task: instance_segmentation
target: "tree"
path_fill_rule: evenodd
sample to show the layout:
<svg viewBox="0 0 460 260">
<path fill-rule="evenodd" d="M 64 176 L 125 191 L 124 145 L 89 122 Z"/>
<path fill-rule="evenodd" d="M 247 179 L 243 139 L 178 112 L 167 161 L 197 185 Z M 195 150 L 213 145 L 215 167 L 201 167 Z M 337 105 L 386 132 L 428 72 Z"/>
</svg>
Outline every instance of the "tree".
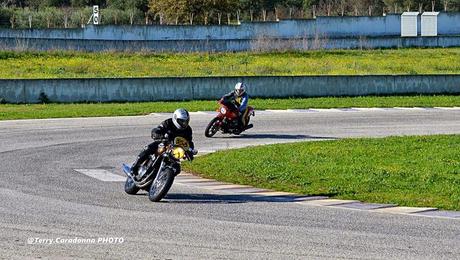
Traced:
<svg viewBox="0 0 460 260">
<path fill-rule="evenodd" d="M 455 11 L 460 12 L 460 0 L 451 0 L 452 6 L 451 4 L 452 8 L 451 10 Z"/>
<path fill-rule="evenodd" d="M 171 23 L 177 24 L 183 21 L 186 16 L 187 10 L 187 2 L 189 1 L 183 0 L 151 0 L 149 3 L 150 12 L 152 12 L 155 16 L 160 18 L 160 23 L 167 22 L 165 23 L 173 24 Z"/>
<path fill-rule="evenodd" d="M 160 18 L 160 23 L 171 23 L 175 24 L 182 23 L 193 24 L 197 23 L 206 24 L 214 23 L 221 24 L 223 15 L 227 14 L 227 24 L 229 21 L 232 14 L 236 14 L 239 8 L 238 1 L 230 0 L 176 0 L 178 1 L 170 0 L 150 0 L 149 4 L 150 12 L 154 14 L 154 17 Z"/>
<path fill-rule="evenodd" d="M 106 4 L 106 0 L 70 0 L 70 3 L 72 7 L 81 7 L 97 5 L 101 7 L 102 8 L 106 7 L 107 3 Z"/>
<path fill-rule="evenodd" d="M 304 0 L 284 0 L 286 1 L 282 1 L 281 4 L 289 9 L 289 18 L 292 18 L 293 13 L 294 9 L 302 9 L 304 4 Z"/>
<path fill-rule="evenodd" d="M 0 3 L 0 7 L 20 7 L 22 8 L 27 6 L 27 1 L 25 0 L 1 0 Z"/>
<path fill-rule="evenodd" d="M 275 15 L 276 17 L 276 12 L 275 8 L 282 2 L 279 0 L 261 0 L 262 11 L 263 21 L 266 21 L 267 19 L 267 11 L 269 10 L 273 10 L 275 11 Z"/>
<path fill-rule="evenodd" d="M 142 11 L 142 12 L 146 12 L 148 11 L 149 1 L 147 0 L 107 0 L 107 7 L 112 8 L 114 8 L 124 10 L 138 9 Z M 154 2 L 158 2 L 156 1 L 151 1 Z M 160 2 L 162 1 L 157 1 Z"/>
<path fill-rule="evenodd" d="M 239 8 L 245 12 L 249 14 L 250 20 L 250 21 L 254 21 L 255 17 L 255 14 L 261 13 L 260 12 L 262 8 L 261 1 L 242 0 L 240 0 L 239 3 Z"/>
</svg>

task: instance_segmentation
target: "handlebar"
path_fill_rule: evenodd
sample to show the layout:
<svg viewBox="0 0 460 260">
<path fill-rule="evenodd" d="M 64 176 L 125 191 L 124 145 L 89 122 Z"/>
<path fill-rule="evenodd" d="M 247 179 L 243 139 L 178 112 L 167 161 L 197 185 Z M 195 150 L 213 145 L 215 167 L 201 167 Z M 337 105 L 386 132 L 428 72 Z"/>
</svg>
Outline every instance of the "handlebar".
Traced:
<svg viewBox="0 0 460 260">
<path fill-rule="evenodd" d="M 235 100 L 228 101 L 230 100 L 224 100 L 226 99 L 222 98 L 218 101 L 219 104 L 224 106 L 228 108 L 231 111 L 238 111 L 238 108 L 234 101 Z"/>
</svg>

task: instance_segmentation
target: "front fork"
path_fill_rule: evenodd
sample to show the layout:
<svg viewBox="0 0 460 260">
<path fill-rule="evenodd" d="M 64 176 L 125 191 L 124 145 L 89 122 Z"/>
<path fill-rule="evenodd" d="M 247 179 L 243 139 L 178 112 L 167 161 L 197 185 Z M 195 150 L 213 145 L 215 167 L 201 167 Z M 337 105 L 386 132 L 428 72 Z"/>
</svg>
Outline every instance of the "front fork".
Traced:
<svg viewBox="0 0 460 260">
<path fill-rule="evenodd" d="M 165 168 L 169 168 L 174 172 L 174 176 L 178 176 L 176 175 L 180 174 L 181 170 L 181 166 L 180 163 L 175 162 L 173 163 L 172 164 L 165 167 Z"/>
<path fill-rule="evenodd" d="M 181 167 L 180 163 L 173 160 L 169 158 L 164 158 L 158 170 L 157 175 L 166 168 L 170 168 L 174 173 L 176 177 L 181 171 Z"/>
</svg>

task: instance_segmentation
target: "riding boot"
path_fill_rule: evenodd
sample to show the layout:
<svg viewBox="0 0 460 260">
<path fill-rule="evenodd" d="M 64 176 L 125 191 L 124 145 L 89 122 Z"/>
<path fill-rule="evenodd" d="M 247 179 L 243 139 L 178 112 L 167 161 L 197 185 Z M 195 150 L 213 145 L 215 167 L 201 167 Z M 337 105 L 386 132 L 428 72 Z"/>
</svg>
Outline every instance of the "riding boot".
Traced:
<svg viewBox="0 0 460 260">
<path fill-rule="evenodd" d="M 155 153 L 155 152 L 158 148 L 158 142 L 154 142 L 149 145 L 145 146 L 143 150 L 138 156 L 136 160 L 133 164 L 131 168 L 131 172 L 134 176 L 138 175 L 138 171 L 142 163 L 151 155 Z"/>
<path fill-rule="evenodd" d="M 133 176 L 137 176 L 140 165 L 143 160 L 140 159 L 143 159 L 139 156 L 138 156 L 134 163 L 132 165 L 131 169 L 131 173 Z"/>
<path fill-rule="evenodd" d="M 243 115 L 241 115 L 238 120 L 238 127 L 241 132 L 244 131 L 245 126 L 243 120 Z"/>
<path fill-rule="evenodd" d="M 144 162 L 149 153 L 148 152 L 148 146 L 146 146 L 143 151 L 139 154 L 135 161 L 132 165 L 131 170 L 131 174 L 134 176 L 138 175 L 138 171 L 140 166 L 142 162 Z"/>
</svg>

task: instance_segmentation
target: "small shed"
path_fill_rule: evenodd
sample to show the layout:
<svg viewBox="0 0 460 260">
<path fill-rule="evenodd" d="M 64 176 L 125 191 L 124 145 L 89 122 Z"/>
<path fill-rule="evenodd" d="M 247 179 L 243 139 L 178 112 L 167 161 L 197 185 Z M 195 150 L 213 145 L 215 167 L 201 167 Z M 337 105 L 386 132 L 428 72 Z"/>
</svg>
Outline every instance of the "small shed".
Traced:
<svg viewBox="0 0 460 260">
<path fill-rule="evenodd" d="M 417 37 L 418 33 L 417 32 L 417 21 L 419 13 L 417 12 L 403 12 L 401 16 L 401 37 Z"/>
<path fill-rule="evenodd" d="M 439 12 L 424 12 L 421 16 L 421 36 L 437 36 L 437 19 Z"/>
</svg>

